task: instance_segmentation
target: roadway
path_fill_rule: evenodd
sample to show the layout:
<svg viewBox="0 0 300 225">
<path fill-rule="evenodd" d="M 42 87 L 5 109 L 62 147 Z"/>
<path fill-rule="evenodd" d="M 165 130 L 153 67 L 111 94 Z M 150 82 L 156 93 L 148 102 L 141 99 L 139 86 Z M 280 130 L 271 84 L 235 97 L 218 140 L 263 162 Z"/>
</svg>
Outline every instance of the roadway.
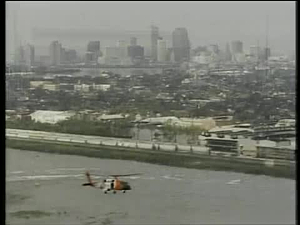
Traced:
<svg viewBox="0 0 300 225">
<path fill-rule="evenodd" d="M 28 139 L 37 140 L 54 141 L 59 142 L 80 143 L 84 143 L 96 145 L 115 146 L 119 146 L 131 148 L 147 149 L 149 150 L 154 147 L 162 151 L 175 151 L 176 147 L 176 143 L 171 143 L 152 141 L 154 142 L 148 141 L 142 141 L 130 139 L 118 138 L 105 137 L 97 136 L 86 135 L 82 135 L 63 133 L 48 132 L 40 131 L 27 130 L 15 129 L 6 129 L 6 137 Z M 193 153 L 207 154 L 208 150 L 206 147 L 197 145 L 193 146 L 189 145 L 181 145 L 177 144 L 178 152 L 190 152 L 192 147 Z"/>
</svg>

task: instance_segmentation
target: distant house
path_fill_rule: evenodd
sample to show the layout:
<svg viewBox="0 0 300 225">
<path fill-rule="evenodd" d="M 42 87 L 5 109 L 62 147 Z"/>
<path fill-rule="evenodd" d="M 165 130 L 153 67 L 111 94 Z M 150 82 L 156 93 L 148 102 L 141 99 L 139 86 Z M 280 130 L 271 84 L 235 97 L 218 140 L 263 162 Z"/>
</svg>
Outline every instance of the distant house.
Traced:
<svg viewBox="0 0 300 225">
<path fill-rule="evenodd" d="M 38 110 L 31 114 L 30 115 L 32 120 L 33 120 L 36 122 L 46 123 L 55 124 L 58 122 L 66 120 L 70 118 L 75 115 L 75 112 L 63 111 L 52 111 L 42 110 Z"/>
<path fill-rule="evenodd" d="M 106 115 L 108 114 L 103 114 L 97 118 L 99 119 L 97 120 L 118 120 L 127 118 L 129 115 L 115 114 Z"/>
</svg>

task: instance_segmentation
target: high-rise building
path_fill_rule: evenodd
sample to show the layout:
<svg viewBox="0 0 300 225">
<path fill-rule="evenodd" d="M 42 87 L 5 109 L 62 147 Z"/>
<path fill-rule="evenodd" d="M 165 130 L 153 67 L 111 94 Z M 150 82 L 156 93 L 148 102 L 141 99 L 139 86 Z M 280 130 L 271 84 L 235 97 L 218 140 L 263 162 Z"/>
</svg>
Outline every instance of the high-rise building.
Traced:
<svg viewBox="0 0 300 225">
<path fill-rule="evenodd" d="M 187 28 L 177 28 L 173 31 L 172 36 L 172 37 L 174 56 L 175 62 L 179 62 L 188 61 L 190 60 L 190 42 L 188 37 L 188 33 L 186 29 Z"/>
<path fill-rule="evenodd" d="M 35 53 L 34 46 L 29 44 L 27 44 L 24 49 L 24 53 L 26 66 L 30 68 L 32 66 L 33 66 L 35 59 Z"/>
<path fill-rule="evenodd" d="M 269 47 L 265 47 L 263 52 L 263 56 L 264 60 L 268 60 L 268 59 L 271 55 L 271 49 Z"/>
<path fill-rule="evenodd" d="M 151 56 L 152 60 L 157 61 L 157 42 L 159 38 L 159 28 L 155 26 L 151 26 Z"/>
<path fill-rule="evenodd" d="M 139 45 L 131 46 L 133 45 L 129 46 L 128 47 L 128 55 L 131 59 L 140 58 L 144 58 L 144 47 L 143 47 Z"/>
<path fill-rule="evenodd" d="M 100 49 L 100 41 L 90 41 L 87 46 L 87 52 L 91 52 L 98 53 L 99 55 Z"/>
<path fill-rule="evenodd" d="M 16 48 L 15 52 L 14 63 L 17 65 L 24 65 L 25 63 L 25 51 L 23 46 L 20 46 Z"/>
<path fill-rule="evenodd" d="M 65 53 L 65 60 L 67 63 L 71 63 L 76 62 L 77 58 L 77 54 L 76 50 L 72 49 L 68 49 L 70 50 L 66 50 Z"/>
<path fill-rule="evenodd" d="M 157 61 L 160 62 L 166 62 L 167 60 L 167 42 L 164 40 L 158 40 L 157 45 Z"/>
<path fill-rule="evenodd" d="M 120 40 L 117 42 L 117 46 L 120 50 L 120 58 L 122 59 L 126 58 L 128 54 L 127 51 L 127 45 L 126 41 L 122 40 Z"/>
<path fill-rule="evenodd" d="M 50 45 L 49 49 L 50 61 L 51 65 L 59 65 L 61 62 L 61 56 L 62 48 L 61 44 L 57 41 L 53 41 Z"/>
<path fill-rule="evenodd" d="M 232 49 L 231 49 L 233 54 L 242 53 L 243 53 L 243 43 L 241 41 L 237 40 L 238 41 L 232 41 Z"/>
<path fill-rule="evenodd" d="M 131 37 L 130 40 L 130 45 L 132 46 L 136 46 L 137 44 L 137 38 L 135 37 Z"/>
<path fill-rule="evenodd" d="M 260 49 L 259 46 L 253 45 L 251 47 L 250 45 L 249 52 L 249 53 L 251 56 L 258 57 L 260 53 Z"/>
<path fill-rule="evenodd" d="M 85 59 L 86 63 L 97 63 L 98 59 L 98 58 L 100 55 L 100 41 L 89 41 L 88 45 L 87 46 L 87 51 L 85 55 Z"/>
<path fill-rule="evenodd" d="M 219 48 L 217 44 L 213 44 L 209 45 L 209 50 L 213 53 L 218 54 L 219 52 Z"/>
<path fill-rule="evenodd" d="M 66 61 L 66 49 L 65 48 L 61 48 L 61 63 L 65 63 Z"/>
<path fill-rule="evenodd" d="M 174 56 L 173 49 L 171 48 L 167 48 L 166 61 L 170 62 L 174 62 Z"/>
<path fill-rule="evenodd" d="M 232 59 L 232 55 L 230 50 L 230 46 L 228 42 L 226 45 L 225 52 L 225 60 L 227 61 L 231 61 Z"/>
</svg>

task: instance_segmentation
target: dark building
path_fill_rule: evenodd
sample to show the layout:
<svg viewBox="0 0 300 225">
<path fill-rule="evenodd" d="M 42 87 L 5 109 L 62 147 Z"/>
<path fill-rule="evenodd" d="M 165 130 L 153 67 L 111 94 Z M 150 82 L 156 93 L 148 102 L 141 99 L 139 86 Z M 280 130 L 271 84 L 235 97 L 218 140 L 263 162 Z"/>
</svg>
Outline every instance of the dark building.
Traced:
<svg viewBox="0 0 300 225">
<path fill-rule="evenodd" d="M 175 62 L 178 62 L 189 61 L 190 57 L 190 44 L 188 36 L 188 32 L 187 32 L 186 28 L 177 28 L 173 31 L 172 36 L 173 48 L 174 54 L 174 58 Z"/>
<path fill-rule="evenodd" d="M 100 41 L 90 41 L 88 44 L 87 49 L 86 58 L 85 58 L 87 63 L 97 63 L 98 58 L 100 55 Z"/>
<path fill-rule="evenodd" d="M 128 46 L 128 56 L 132 58 L 132 59 L 137 58 L 143 58 L 144 56 L 144 48 L 141 46 L 138 45 L 134 46 Z"/>
<path fill-rule="evenodd" d="M 157 42 L 159 38 L 159 28 L 155 26 L 151 26 L 151 56 L 152 60 L 156 61 L 157 59 Z"/>
<path fill-rule="evenodd" d="M 66 49 L 65 48 L 61 48 L 61 50 L 60 55 L 61 53 L 60 60 L 61 58 L 61 63 L 65 63 L 66 61 Z"/>
<path fill-rule="evenodd" d="M 243 44 L 242 42 L 237 40 L 238 41 L 232 41 L 232 53 L 234 54 L 239 53 L 243 53 Z"/>
<path fill-rule="evenodd" d="M 90 41 L 88 44 L 87 48 L 87 52 L 100 52 L 100 41 Z"/>
<path fill-rule="evenodd" d="M 94 52 L 86 52 L 85 57 L 85 62 L 87 63 L 91 63 L 96 62 L 96 56 Z"/>
<path fill-rule="evenodd" d="M 267 48 L 264 48 L 263 54 L 263 58 L 264 60 L 268 60 L 268 59 L 271 55 L 271 51 L 269 47 L 265 47 Z"/>
</svg>

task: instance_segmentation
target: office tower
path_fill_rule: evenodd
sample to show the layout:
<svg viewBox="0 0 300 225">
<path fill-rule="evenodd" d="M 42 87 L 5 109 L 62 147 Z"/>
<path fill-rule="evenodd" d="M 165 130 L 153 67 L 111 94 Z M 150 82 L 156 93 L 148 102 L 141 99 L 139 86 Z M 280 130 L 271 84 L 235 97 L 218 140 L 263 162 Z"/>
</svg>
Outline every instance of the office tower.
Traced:
<svg viewBox="0 0 300 225">
<path fill-rule="evenodd" d="M 137 44 L 137 38 L 135 37 L 131 37 L 130 40 L 130 46 L 136 46 Z"/>
<path fill-rule="evenodd" d="M 178 62 L 189 61 L 190 57 L 190 44 L 188 36 L 188 32 L 187 32 L 186 28 L 177 28 L 173 31 L 172 36 L 173 46 L 174 56 L 175 62 Z"/>
<path fill-rule="evenodd" d="M 20 46 L 16 48 L 15 53 L 14 63 L 17 65 L 24 65 L 25 63 L 25 51 L 23 46 Z"/>
<path fill-rule="evenodd" d="M 157 45 L 157 61 L 160 62 L 166 62 L 167 60 L 167 42 L 164 40 L 158 40 Z"/>
<path fill-rule="evenodd" d="M 50 57 L 50 61 L 51 65 L 59 65 L 61 62 L 61 56 L 62 48 L 61 44 L 57 41 L 53 41 L 50 45 L 49 49 L 50 55 L 49 53 Z"/>
<path fill-rule="evenodd" d="M 271 55 L 271 51 L 269 47 L 265 47 L 263 51 L 263 55 L 262 53 L 263 57 L 263 59 L 265 60 L 269 60 L 268 59 Z"/>
<path fill-rule="evenodd" d="M 257 57 L 258 56 L 260 52 L 260 48 L 258 46 L 254 45 L 252 45 L 252 47 L 251 45 L 249 49 L 249 53 L 252 57 L 253 56 Z"/>
<path fill-rule="evenodd" d="M 230 46 L 228 42 L 226 45 L 225 54 L 225 60 L 227 61 L 231 61 L 232 59 L 232 55 L 230 50 Z"/>
<path fill-rule="evenodd" d="M 65 53 L 65 61 L 69 63 L 71 63 L 76 62 L 77 58 L 77 54 L 76 50 L 70 49 L 71 50 L 66 50 Z"/>
<path fill-rule="evenodd" d="M 65 63 L 66 59 L 66 49 L 65 48 L 61 48 L 61 63 Z"/>
<path fill-rule="evenodd" d="M 151 56 L 152 60 L 157 61 L 157 42 L 159 38 L 159 28 L 155 26 L 151 26 Z"/>
<path fill-rule="evenodd" d="M 90 41 L 87 46 L 87 52 L 91 52 L 98 53 L 99 55 L 100 49 L 100 41 Z"/>
<path fill-rule="evenodd" d="M 243 53 L 243 44 L 242 42 L 237 40 L 238 41 L 232 41 L 232 49 L 231 49 L 233 54 L 242 53 Z"/>
<path fill-rule="evenodd" d="M 173 49 L 171 48 L 167 48 L 166 54 L 167 52 L 166 57 L 166 61 L 171 62 L 175 61 L 174 60 L 174 58 Z"/>
<path fill-rule="evenodd" d="M 218 54 L 219 52 L 219 48 L 217 44 L 213 44 L 209 45 L 209 50 L 213 53 Z"/>
<path fill-rule="evenodd" d="M 34 46 L 29 44 L 27 44 L 24 49 L 25 62 L 26 66 L 30 68 L 32 66 L 33 66 L 35 58 L 35 53 Z"/>
<path fill-rule="evenodd" d="M 128 56 L 132 59 L 139 58 L 143 58 L 144 56 L 144 47 L 143 47 L 139 45 L 134 45 L 136 46 L 128 46 Z"/>
<path fill-rule="evenodd" d="M 98 58 L 100 55 L 100 41 L 90 41 L 87 46 L 87 51 L 85 57 L 85 61 L 88 63 L 97 63 L 98 59 Z"/>
<path fill-rule="evenodd" d="M 256 60 L 258 61 L 261 57 L 261 50 L 259 46 L 253 45 L 251 47 L 250 45 L 249 52 L 249 53 L 251 56 L 252 57 Z"/>
<path fill-rule="evenodd" d="M 120 58 L 122 59 L 126 58 L 128 54 L 127 51 L 127 45 L 126 41 L 122 40 L 120 40 L 117 42 L 117 46 L 120 50 L 119 49 L 120 53 Z"/>
</svg>

